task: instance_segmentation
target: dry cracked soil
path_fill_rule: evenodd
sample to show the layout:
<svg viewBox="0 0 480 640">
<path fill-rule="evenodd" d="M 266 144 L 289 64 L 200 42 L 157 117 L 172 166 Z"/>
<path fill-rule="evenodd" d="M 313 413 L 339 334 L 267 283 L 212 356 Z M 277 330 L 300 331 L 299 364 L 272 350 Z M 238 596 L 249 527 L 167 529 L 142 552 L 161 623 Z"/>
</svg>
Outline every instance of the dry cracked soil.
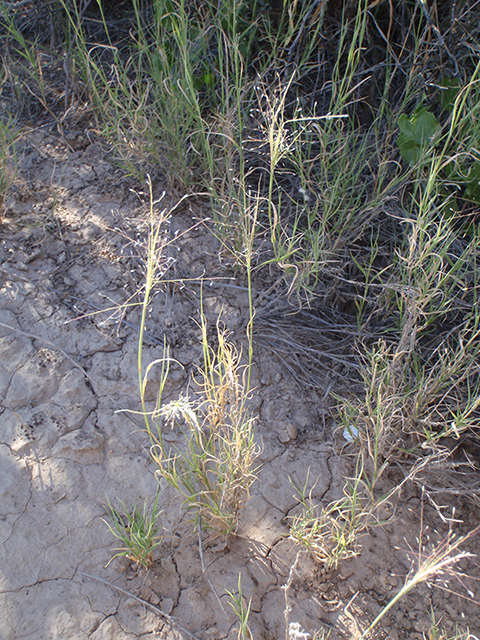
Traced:
<svg viewBox="0 0 480 640">
<path fill-rule="evenodd" d="M 405 490 L 382 524 L 359 539 L 358 555 L 327 571 L 288 538 L 288 517 L 299 503 L 289 477 L 302 484 L 309 473 L 312 500 L 322 504 L 341 497 L 345 471 L 329 420 L 324 391 L 298 384 L 288 367 L 264 345 L 255 349 L 250 406 L 257 420 L 256 432 L 261 448 L 261 469 L 241 516 L 238 534 L 225 544 L 200 540 L 180 510 L 180 501 L 167 486 L 161 495 L 162 521 L 166 534 L 150 570 L 137 569 L 125 557 L 110 561 L 116 542 L 105 524 L 107 500 L 133 505 L 153 501 L 158 485 L 146 435 L 139 412 L 137 353 L 139 308 L 127 305 L 142 285 L 143 265 L 140 255 L 148 233 L 148 198 L 133 179 L 125 177 L 99 145 L 80 134 L 68 143 L 57 134 L 42 128 L 24 132 L 17 145 L 18 173 L 5 201 L 0 237 L 0 639 L 5 640 L 113 640 L 195 638 L 215 640 L 238 637 L 238 624 L 226 591 L 237 592 L 239 573 L 244 597 L 251 600 L 250 627 L 254 640 L 285 638 L 286 619 L 298 623 L 300 633 L 325 632 L 333 640 L 352 637 L 357 623 L 365 626 L 400 589 L 413 564 L 407 549 L 418 549 L 417 537 L 429 527 L 432 545 L 445 536 L 446 526 L 427 502 L 423 508 L 418 490 Z M 164 334 L 178 366 L 173 366 L 165 388 L 165 400 L 175 399 L 190 387 L 192 372 L 203 360 L 199 325 L 200 293 L 212 336 L 219 313 L 237 347 L 244 347 L 249 303 L 243 276 L 227 258 L 220 260 L 220 246 L 212 233 L 202 224 L 200 204 L 188 198 L 171 215 L 165 259 L 173 283 L 161 289 L 150 306 L 143 359 L 147 363 L 162 357 Z M 412 640 L 427 637 L 432 613 L 453 633 L 456 625 L 469 625 L 472 633 L 480 629 L 478 571 L 474 563 L 460 567 L 472 577 L 464 580 L 473 597 L 461 597 L 437 584 L 422 585 L 394 607 L 373 637 Z M 471 502 L 454 501 L 461 534 L 475 527 L 479 516 Z M 154 374 L 146 390 L 148 402 L 154 400 L 160 374 Z M 256 304 L 266 290 L 257 282 Z M 157 198 L 163 187 L 159 179 L 153 188 Z M 159 207 L 175 204 L 166 194 Z M 473 539 L 468 550 L 476 555 L 478 543 Z"/>
</svg>

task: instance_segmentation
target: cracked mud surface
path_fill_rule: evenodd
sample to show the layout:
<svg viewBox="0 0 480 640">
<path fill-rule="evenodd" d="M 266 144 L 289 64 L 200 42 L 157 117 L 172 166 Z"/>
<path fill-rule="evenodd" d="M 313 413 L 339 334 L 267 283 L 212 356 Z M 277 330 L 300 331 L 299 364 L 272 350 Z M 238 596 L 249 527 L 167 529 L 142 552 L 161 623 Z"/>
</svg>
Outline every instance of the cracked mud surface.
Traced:
<svg viewBox="0 0 480 640">
<path fill-rule="evenodd" d="M 40 130 L 27 133 L 17 147 L 20 173 L 5 202 L 5 216 L 0 231 L 0 639 L 87 639 L 189 638 L 189 633 L 203 640 L 237 637 L 237 624 L 225 591 L 236 592 L 241 572 L 243 593 L 251 600 L 250 627 L 255 640 L 284 638 L 286 597 L 291 607 L 290 618 L 307 631 L 330 630 L 332 640 L 348 637 L 354 629 L 353 618 L 365 625 L 400 588 L 411 566 L 404 549 L 416 547 L 421 506 L 418 494 L 405 491 L 392 519 L 360 540 L 361 554 L 327 572 L 288 540 L 287 518 L 297 506 L 289 476 L 302 484 L 310 472 L 313 499 L 324 504 L 341 497 L 345 473 L 325 422 L 324 392 L 300 389 L 280 361 L 259 347 L 254 357 L 251 408 L 257 418 L 257 436 L 262 445 L 261 470 L 242 514 L 238 535 L 226 546 L 205 541 L 203 552 L 207 576 L 202 570 L 198 539 L 180 512 L 178 500 L 168 487 L 162 494 L 162 522 L 169 534 L 157 551 L 151 571 L 135 571 L 124 558 L 109 563 L 115 543 L 104 522 L 106 499 L 132 505 L 154 497 L 158 485 L 140 418 L 120 410 L 139 411 L 137 360 L 139 308 L 120 309 L 141 286 L 142 266 L 137 251 L 146 238 L 148 211 L 145 198 L 129 189 L 139 187 L 112 164 L 97 142 L 72 151 L 56 136 Z M 168 287 L 152 301 L 143 356 L 146 363 L 163 356 L 163 334 L 167 335 L 172 355 L 182 366 L 172 368 L 165 392 L 166 401 L 187 390 L 195 366 L 201 363 L 202 351 L 198 326 L 202 275 L 204 311 L 213 331 L 219 312 L 237 345 L 243 346 L 249 306 L 245 284 L 229 262 L 218 260 L 219 246 L 209 230 L 194 224 L 199 215 L 195 202 L 185 202 L 172 216 L 167 260 L 176 279 L 184 279 L 184 285 Z M 469 625 L 472 632 L 480 630 L 480 586 L 472 581 L 473 601 L 423 585 L 398 604 L 377 631 L 376 638 L 421 638 L 428 629 L 432 609 L 453 630 L 455 623 Z M 465 532 L 475 527 L 479 516 L 470 504 L 457 501 L 456 517 L 464 520 Z M 441 539 L 446 529 L 428 504 L 423 512 L 433 541 Z M 154 401 L 158 376 L 147 387 L 147 399 Z M 470 552 L 476 553 L 477 540 L 471 540 Z"/>
</svg>

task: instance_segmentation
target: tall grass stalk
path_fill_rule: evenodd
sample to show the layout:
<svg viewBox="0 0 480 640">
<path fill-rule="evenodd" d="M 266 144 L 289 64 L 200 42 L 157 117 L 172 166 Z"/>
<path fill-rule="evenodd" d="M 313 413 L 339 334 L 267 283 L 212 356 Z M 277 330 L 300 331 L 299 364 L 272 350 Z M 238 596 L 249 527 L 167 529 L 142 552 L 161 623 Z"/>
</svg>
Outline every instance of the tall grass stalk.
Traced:
<svg viewBox="0 0 480 640">
<path fill-rule="evenodd" d="M 255 478 L 255 462 L 260 450 L 255 440 L 254 421 L 249 414 L 246 403 L 248 391 L 245 368 L 240 364 L 241 356 L 229 341 L 219 325 L 217 331 L 218 348 L 214 352 L 208 343 L 206 321 L 202 320 L 201 329 L 204 361 L 195 380 L 202 400 L 196 401 L 184 396 L 163 406 L 162 400 L 171 360 L 165 347 L 163 357 L 144 366 L 142 361 L 143 343 L 148 307 L 152 292 L 159 283 L 165 270 L 164 250 L 167 244 L 165 225 L 170 212 L 164 210 L 158 213 L 156 207 L 159 202 L 154 200 L 151 181 L 148 179 L 150 228 L 145 263 L 145 278 L 138 344 L 138 376 L 143 417 L 151 443 L 151 455 L 157 467 L 157 474 L 175 488 L 184 500 L 183 506 L 194 513 L 194 521 L 217 535 L 226 535 L 235 532 L 240 509 L 249 496 L 249 489 Z M 145 397 L 145 391 L 152 369 L 161 366 L 160 381 L 155 408 L 149 412 Z M 183 443 L 173 448 L 166 444 L 162 431 L 169 427 L 182 429 Z"/>
<path fill-rule="evenodd" d="M 15 143 L 18 135 L 15 119 L 10 116 L 5 119 L 0 121 L 0 214 L 1 214 L 7 193 L 14 181 L 16 176 L 17 164 L 17 160 L 15 147 Z"/>
<path fill-rule="evenodd" d="M 148 235 L 148 240 L 145 269 L 145 280 L 142 300 L 137 355 L 138 377 L 142 410 L 148 433 L 152 437 L 152 431 L 145 398 L 145 391 L 151 367 L 161 364 L 162 368 L 161 382 L 157 400 L 161 401 L 164 386 L 168 373 L 169 362 L 168 353 L 165 346 L 164 353 L 164 358 L 149 364 L 144 373 L 142 359 L 145 327 L 148 308 L 153 290 L 162 278 L 164 262 L 164 250 L 167 243 L 165 236 L 165 224 L 168 220 L 169 214 L 166 209 L 161 211 L 157 218 L 156 207 L 161 201 L 154 201 L 151 179 L 148 177 L 147 183 L 149 191 L 149 211 L 150 227 Z"/>
<path fill-rule="evenodd" d="M 460 578 L 460 573 L 456 571 L 456 566 L 462 559 L 475 557 L 471 553 L 464 551 L 460 548 L 464 543 L 479 532 L 479 526 L 468 534 L 457 538 L 451 529 L 443 540 L 427 554 L 424 550 L 419 550 L 418 556 L 410 574 L 400 590 L 380 612 L 364 632 L 359 636 L 358 640 L 365 640 L 377 625 L 398 602 L 402 598 L 420 584 L 425 583 L 433 585 L 437 577 L 443 584 L 453 579 Z"/>
<path fill-rule="evenodd" d="M 352 85 L 355 73 L 359 64 L 365 35 L 368 16 L 368 0 L 360 0 L 357 4 L 353 27 L 346 18 L 342 19 L 338 41 L 338 48 L 335 63 L 332 74 L 332 97 L 330 107 L 330 113 L 335 114 L 342 113 L 354 89 Z M 347 6 L 344 4 L 343 12 L 347 12 Z"/>
</svg>

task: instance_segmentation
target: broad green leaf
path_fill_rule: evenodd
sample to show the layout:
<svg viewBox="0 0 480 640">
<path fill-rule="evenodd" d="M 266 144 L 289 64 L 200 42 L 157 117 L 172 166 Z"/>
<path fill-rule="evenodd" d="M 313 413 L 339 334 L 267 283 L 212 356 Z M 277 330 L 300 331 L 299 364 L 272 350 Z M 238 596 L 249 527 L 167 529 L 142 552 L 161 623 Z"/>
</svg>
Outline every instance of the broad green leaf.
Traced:
<svg viewBox="0 0 480 640">
<path fill-rule="evenodd" d="M 435 135 L 439 128 L 439 124 L 435 116 L 424 108 L 414 114 L 409 118 L 409 122 L 413 125 L 413 137 L 419 145 L 423 145 L 426 143 Z"/>
<path fill-rule="evenodd" d="M 413 139 L 402 133 L 398 137 L 397 142 L 401 153 L 404 158 L 409 164 L 414 165 L 419 160 L 421 153 L 421 148 Z"/>
<path fill-rule="evenodd" d="M 435 116 L 425 108 L 417 109 L 409 118 L 404 113 L 399 117 L 398 124 L 400 132 L 397 143 L 404 158 L 411 164 L 415 164 L 420 158 L 424 149 L 426 148 L 435 134 L 439 131 L 440 126 Z"/>
</svg>

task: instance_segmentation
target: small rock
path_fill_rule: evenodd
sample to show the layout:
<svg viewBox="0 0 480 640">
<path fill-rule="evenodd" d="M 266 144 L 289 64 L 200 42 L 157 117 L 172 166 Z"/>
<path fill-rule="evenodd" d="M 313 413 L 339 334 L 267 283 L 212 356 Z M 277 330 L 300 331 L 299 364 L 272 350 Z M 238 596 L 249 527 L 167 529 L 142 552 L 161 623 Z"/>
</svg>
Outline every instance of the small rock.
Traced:
<svg viewBox="0 0 480 640">
<path fill-rule="evenodd" d="M 292 440 L 296 440 L 298 433 L 297 428 L 294 424 L 290 423 L 289 423 L 286 428 L 287 433 L 291 441 Z"/>
<path fill-rule="evenodd" d="M 393 574 L 390 574 L 387 579 L 392 588 L 398 586 L 399 582 L 399 580 L 397 576 Z"/>
<path fill-rule="evenodd" d="M 262 385 L 267 386 L 271 385 L 271 372 L 267 370 L 262 373 L 262 376 L 260 382 Z"/>
<path fill-rule="evenodd" d="M 148 601 L 149 601 L 152 594 L 152 590 L 147 586 L 143 586 L 140 592 L 140 596 L 143 600 Z"/>
<path fill-rule="evenodd" d="M 171 538 L 170 542 L 171 548 L 174 549 L 178 549 L 179 546 L 181 541 L 179 536 L 177 535 L 175 535 Z"/>
<path fill-rule="evenodd" d="M 132 608 L 138 606 L 138 601 L 135 599 L 130 597 L 126 599 L 124 605 L 127 608 Z"/>
<path fill-rule="evenodd" d="M 284 426 L 280 428 L 278 435 L 278 440 L 283 444 L 287 444 L 292 441 L 296 439 L 298 434 L 296 426 L 291 423 L 289 423 Z"/>
<path fill-rule="evenodd" d="M 173 609 L 174 603 L 172 599 L 170 598 L 165 598 L 161 600 L 160 605 L 161 609 L 165 614 L 170 615 Z"/>
</svg>

